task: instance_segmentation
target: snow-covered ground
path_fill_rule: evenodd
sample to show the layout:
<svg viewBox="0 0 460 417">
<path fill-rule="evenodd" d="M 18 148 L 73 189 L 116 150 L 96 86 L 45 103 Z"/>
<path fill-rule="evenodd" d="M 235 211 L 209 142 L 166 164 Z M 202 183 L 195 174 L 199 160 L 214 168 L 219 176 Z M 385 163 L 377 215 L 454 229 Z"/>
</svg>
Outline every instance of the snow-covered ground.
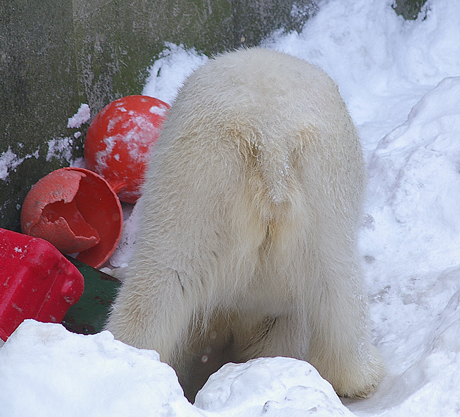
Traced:
<svg viewBox="0 0 460 417">
<path fill-rule="evenodd" d="M 300 34 L 276 34 L 263 45 L 290 53 L 320 66 L 337 82 L 360 133 L 368 167 L 368 195 L 360 245 L 374 324 L 373 337 L 386 362 L 387 375 L 374 396 L 363 401 L 339 400 L 331 388 L 308 363 L 285 358 L 259 359 L 246 364 L 228 365 L 212 376 L 197 398 L 196 405 L 189 404 L 183 396 L 172 369 L 159 361 L 155 352 L 136 349 L 115 341 L 107 331 L 91 337 L 71 334 L 59 326 L 26 321 L 0 350 L 0 417 L 29 416 L 223 416 L 389 416 L 393 417 L 434 416 L 444 417 L 460 415 L 460 2 L 455 0 L 429 0 L 417 21 L 405 21 L 391 10 L 392 0 L 331 0 L 321 4 L 318 14 L 310 20 Z M 178 87 L 188 73 L 207 60 L 202 56 L 174 45 L 168 45 L 162 58 L 155 63 L 144 92 L 171 103 Z M 128 260 L 135 220 L 127 223 L 123 248 L 113 257 L 112 264 L 119 265 Z"/>
</svg>

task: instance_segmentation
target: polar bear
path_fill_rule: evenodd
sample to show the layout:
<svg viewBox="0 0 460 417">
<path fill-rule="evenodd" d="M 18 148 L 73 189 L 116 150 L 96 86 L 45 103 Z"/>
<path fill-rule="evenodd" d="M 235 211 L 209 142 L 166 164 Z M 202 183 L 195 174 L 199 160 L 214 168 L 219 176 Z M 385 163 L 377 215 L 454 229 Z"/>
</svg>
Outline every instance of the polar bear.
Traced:
<svg viewBox="0 0 460 417">
<path fill-rule="evenodd" d="M 139 233 L 135 251 L 106 327 L 120 340 L 139 348 L 155 349 L 163 360 L 175 368 L 187 397 L 192 399 L 209 374 L 227 361 L 241 362 L 258 357 L 286 356 L 309 361 L 342 397 L 367 397 L 374 391 L 382 375 L 382 362 L 376 349 L 371 345 L 366 297 L 357 249 L 357 231 L 360 223 L 365 182 L 365 170 L 359 138 L 335 83 L 322 71 L 304 61 L 280 52 L 257 48 L 227 53 L 209 61 L 187 79 L 172 106 L 152 155 L 140 203 Z"/>
</svg>

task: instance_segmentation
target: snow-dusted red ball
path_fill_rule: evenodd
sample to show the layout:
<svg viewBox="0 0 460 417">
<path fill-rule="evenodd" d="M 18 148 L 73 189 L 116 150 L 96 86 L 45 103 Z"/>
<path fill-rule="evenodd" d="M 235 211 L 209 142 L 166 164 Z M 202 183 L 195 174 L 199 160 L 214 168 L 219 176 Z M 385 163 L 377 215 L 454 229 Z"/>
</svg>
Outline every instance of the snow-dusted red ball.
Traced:
<svg viewBox="0 0 460 417">
<path fill-rule="evenodd" d="M 158 99 L 147 96 L 135 95 L 121 98 L 112 102 L 99 112 L 89 127 L 85 141 L 85 159 L 87 168 L 96 172 L 107 180 L 123 202 L 135 203 L 140 195 L 140 189 L 142 185 L 151 147 L 157 139 L 169 108 L 168 104 Z"/>
</svg>

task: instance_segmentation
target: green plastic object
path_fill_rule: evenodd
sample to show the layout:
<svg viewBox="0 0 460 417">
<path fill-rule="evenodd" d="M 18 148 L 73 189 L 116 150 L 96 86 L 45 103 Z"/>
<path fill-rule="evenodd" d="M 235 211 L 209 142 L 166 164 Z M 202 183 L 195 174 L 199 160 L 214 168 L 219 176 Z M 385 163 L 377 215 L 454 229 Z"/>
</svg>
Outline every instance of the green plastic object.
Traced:
<svg viewBox="0 0 460 417">
<path fill-rule="evenodd" d="M 119 280 L 71 257 L 67 257 L 78 269 L 84 277 L 85 282 L 85 286 L 83 294 L 78 302 L 69 309 L 62 322 L 65 328 L 72 332 L 82 334 L 95 334 L 102 331 L 108 317 L 112 303 L 114 301 L 121 283 Z"/>
</svg>

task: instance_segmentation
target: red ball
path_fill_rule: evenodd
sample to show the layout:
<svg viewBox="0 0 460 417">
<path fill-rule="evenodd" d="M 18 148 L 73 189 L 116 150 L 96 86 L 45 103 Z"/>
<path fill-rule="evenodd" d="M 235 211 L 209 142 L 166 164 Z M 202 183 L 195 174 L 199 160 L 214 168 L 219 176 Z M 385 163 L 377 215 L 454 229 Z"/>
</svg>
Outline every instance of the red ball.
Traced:
<svg viewBox="0 0 460 417">
<path fill-rule="evenodd" d="M 151 147 L 157 139 L 170 106 L 162 101 L 148 96 L 135 95 L 121 98 L 112 102 L 99 112 L 91 124 L 86 135 L 84 154 L 87 168 L 92 170 L 99 174 L 107 180 L 122 201 L 129 203 L 135 203 L 140 196 L 140 189 L 143 182 Z"/>
</svg>

